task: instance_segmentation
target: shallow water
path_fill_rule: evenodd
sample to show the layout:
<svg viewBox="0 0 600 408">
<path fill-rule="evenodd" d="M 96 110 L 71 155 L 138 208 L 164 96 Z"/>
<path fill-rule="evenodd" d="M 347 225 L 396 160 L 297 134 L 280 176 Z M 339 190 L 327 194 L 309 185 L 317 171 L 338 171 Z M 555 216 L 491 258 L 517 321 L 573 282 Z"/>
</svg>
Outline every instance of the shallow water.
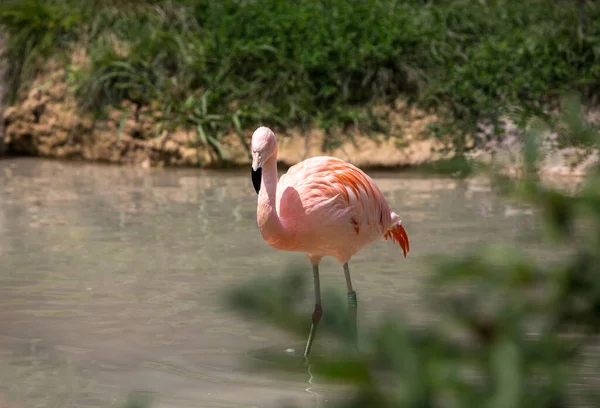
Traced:
<svg viewBox="0 0 600 408">
<path fill-rule="evenodd" d="M 255 223 L 256 197 L 247 171 L 215 172 L 186 169 L 145 169 L 27 159 L 0 160 L 0 399 L 3 394 L 10 407 L 107 407 L 134 390 L 151 392 L 155 407 L 271 407 L 283 400 L 293 400 L 302 406 L 314 406 L 337 392 L 319 383 L 309 384 L 309 373 L 286 376 L 244 371 L 241 362 L 247 356 L 258 356 L 263 349 L 300 349 L 304 344 L 291 340 L 274 329 L 237 317 L 222 306 L 219 296 L 227 286 L 263 274 L 278 275 L 291 263 L 299 263 L 311 272 L 303 254 L 278 252 L 262 242 Z M 485 179 L 459 180 L 403 174 L 371 173 L 394 210 L 401 215 L 411 241 L 411 252 L 405 260 L 399 247 L 382 240 L 360 252 L 349 265 L 358 295 L 360 322 L 369 322 L 385 310 L 397 310 L 418 317 L 425 298 L 420 292 L 430 254 L 456 253 L 485 241 L 521 246 L 532 242 L 537 226 L 535 215 L 495 197 Z M 321 267 L 322 285 L 345 293 L 343 270 L 333 259 L 325 259 Z M 305 302 L 306 314 L 312 313 L 312 301 Z M 319 352 L 319 336 L 313 350 Z"/>
</svg>

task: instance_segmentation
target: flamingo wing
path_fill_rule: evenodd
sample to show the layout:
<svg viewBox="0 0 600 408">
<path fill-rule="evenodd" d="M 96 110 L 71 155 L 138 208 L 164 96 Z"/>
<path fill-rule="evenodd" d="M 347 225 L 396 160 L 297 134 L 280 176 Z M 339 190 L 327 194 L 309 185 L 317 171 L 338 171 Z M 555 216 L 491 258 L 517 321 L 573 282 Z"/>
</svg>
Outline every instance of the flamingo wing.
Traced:
<svg viewBox="0 0 600 408">
<path fill-rule="evenodd" d="M 349 223 L 358 235 L 363 227 L 376 228 L 380 235 L 384 234 L 390 226 L 391 218 L 391 211 L 387 204 L 383 195 L 372 179 L 360 169 L 349 163 L 333 157 L 321 156 L 305 160 L 293 166 L 280 179 L 278 186 L 278 195 L 277 199 L 279 215 L 284 219 L 297 218 L 301 214 L 315 220 L 319 225 L 343 222 Z"/>
</svg>

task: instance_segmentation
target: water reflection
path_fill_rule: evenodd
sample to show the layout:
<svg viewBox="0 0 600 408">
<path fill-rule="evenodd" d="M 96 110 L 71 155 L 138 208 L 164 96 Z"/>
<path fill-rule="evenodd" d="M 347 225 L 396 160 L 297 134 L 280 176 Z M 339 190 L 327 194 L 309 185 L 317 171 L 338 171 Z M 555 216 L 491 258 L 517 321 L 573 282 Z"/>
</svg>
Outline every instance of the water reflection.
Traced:
<svg viewBox="0 0 600 408">
<path fill-rule="evenodd" d="M 240 368 L 240 357 L 264 348 L 303 348 L 278 332 L 257 323 L 242 320 L 224 310 L 217 297 L 225 287 L 260 274 L 276 275 L 292 261 L 308 266 L 302 254 L 276 252 L 262 242 L 255 226 L 256 197 L 246 171 L 222 172 L 130 168 L 24 159 L 0 161 L 0 253 L 2 260 L 0 295 L 0 390 L 14 406 L 105 407 L 133 389 L 153 392 L 157 407 L 273 406 L 282 399 L 292 399 L 308 406 L 342 392 L 320 384 L 308 384 L 309 372 L 286 376 L 247 372 Z M 536 219 L 525 209 L 498 201 L 486 179 L 457 180 L 409 175 L 373 174 L 392 207 L 401 215 L 411 239 L 411 255 L 404 261 L 398 248 L 382 240 L 359 254 L 352 261 L 353 277 L 360 299 L 359 319 L 366 326 L 384 310 L 398 310 L 421 322 L 425 317 L 420 288 L 428 270 L 424 262 L 431 253 L 456 253 L 485 241 L 518 244 L 533 240 Z M 344 291 L 342 267 L 327 258 L 322 265 L 322 284 Z M 312 312 L 310 299 L 306 300 L 306 313 Z"/>
</svg>

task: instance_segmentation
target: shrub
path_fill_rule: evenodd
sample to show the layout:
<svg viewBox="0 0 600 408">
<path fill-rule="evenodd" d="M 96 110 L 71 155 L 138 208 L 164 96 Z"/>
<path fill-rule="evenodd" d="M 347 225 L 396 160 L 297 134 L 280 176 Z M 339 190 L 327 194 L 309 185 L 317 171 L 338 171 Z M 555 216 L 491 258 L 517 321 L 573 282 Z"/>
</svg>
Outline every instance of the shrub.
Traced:
<svg viewBox="0 0 600 408">
<path fill-rule="evenodd" d="M 67 43 L 84 43 L 91 57 L 91 65 L 74 76 L 84 108 L 99 111 L 126 98 L 143 105 L 154 103 L 160 107 L 165 121 L 203 127 L 215 137 L 237 125 L 246 128 L 265 122 L 277 127 L 316 125 L 327 130 L 335 126 L 359 125 L 367 132 L 379 124 L 369 108 L 402 97 L 427 109 L 436 109 L 441 117 L 440 133 L 451 132 L 458 143 L 482 121 L 493 123 L 515 105 L 522 108 L 526 115 L 537 114 L 556 103 L 558 95 L 569 89 L 579 90 L 589 97 L 597 95 L 600 72 L 598 37 L 600 5 L 587 1 L 583 39 L 577 36 L 577 6 L 573 0 L 559 0 L 549 5 L 546 0 L 431 1 L 401 0 L 240 1 L 175 0 L 136 2 L 53 0 L 13 0 L 0 7 L 0 23 L 11 33 L 7 51 L 11 68 L 9 72 L 14 90 L 16 81 L 29 79 L 47 56 L 65 50 Z"/>
</svg>

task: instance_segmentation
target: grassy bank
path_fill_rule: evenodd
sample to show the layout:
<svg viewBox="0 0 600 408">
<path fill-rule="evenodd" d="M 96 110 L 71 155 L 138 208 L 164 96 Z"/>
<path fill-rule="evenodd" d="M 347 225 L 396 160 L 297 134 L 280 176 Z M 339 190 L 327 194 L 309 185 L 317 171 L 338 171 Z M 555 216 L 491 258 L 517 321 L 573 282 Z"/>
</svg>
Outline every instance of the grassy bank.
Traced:
<svg viewBox="0 0 600 408">
<path fill-rule="evenodd" d="M 192 126 L 204 142 L 217 145 L 221 134 L 266 123 L 274 127 L 315 126 L 325 129 L 357 125 L 367 132 L 386 123 L 369 108 L 402 98 L 439 113 L 438 135 L 451 130 L 457 144 L 482 121 L 493 122 L 516 105 L 525 114 L 552 106 L 559 94 L 575 88 L 591 99 L 597 94 L 600 75 L 599 5 L 589 1 L 584 10 L 584 37 L 578 37 L 577 2 L 570 0 L 558 0 L 549 4 L 546 0 L 444 1 L 391 0 L 253 1 L 227 0 L 212 2 L 207 0 L 135 1 L 97 0 L 7 0 L 0 7 L 0 22 L 10 34 L 5 53 L 9 66 L 7 76 L 14 99 L 45 66 L 49 58 L 61 58 L 83 109 L 101 115 L 108 108 L 129 100 L 137 106 L 136 114 L 156 116 L 161 127 Z M 81 58 L 72 58 L 76 49 Z"/>
</svg>

